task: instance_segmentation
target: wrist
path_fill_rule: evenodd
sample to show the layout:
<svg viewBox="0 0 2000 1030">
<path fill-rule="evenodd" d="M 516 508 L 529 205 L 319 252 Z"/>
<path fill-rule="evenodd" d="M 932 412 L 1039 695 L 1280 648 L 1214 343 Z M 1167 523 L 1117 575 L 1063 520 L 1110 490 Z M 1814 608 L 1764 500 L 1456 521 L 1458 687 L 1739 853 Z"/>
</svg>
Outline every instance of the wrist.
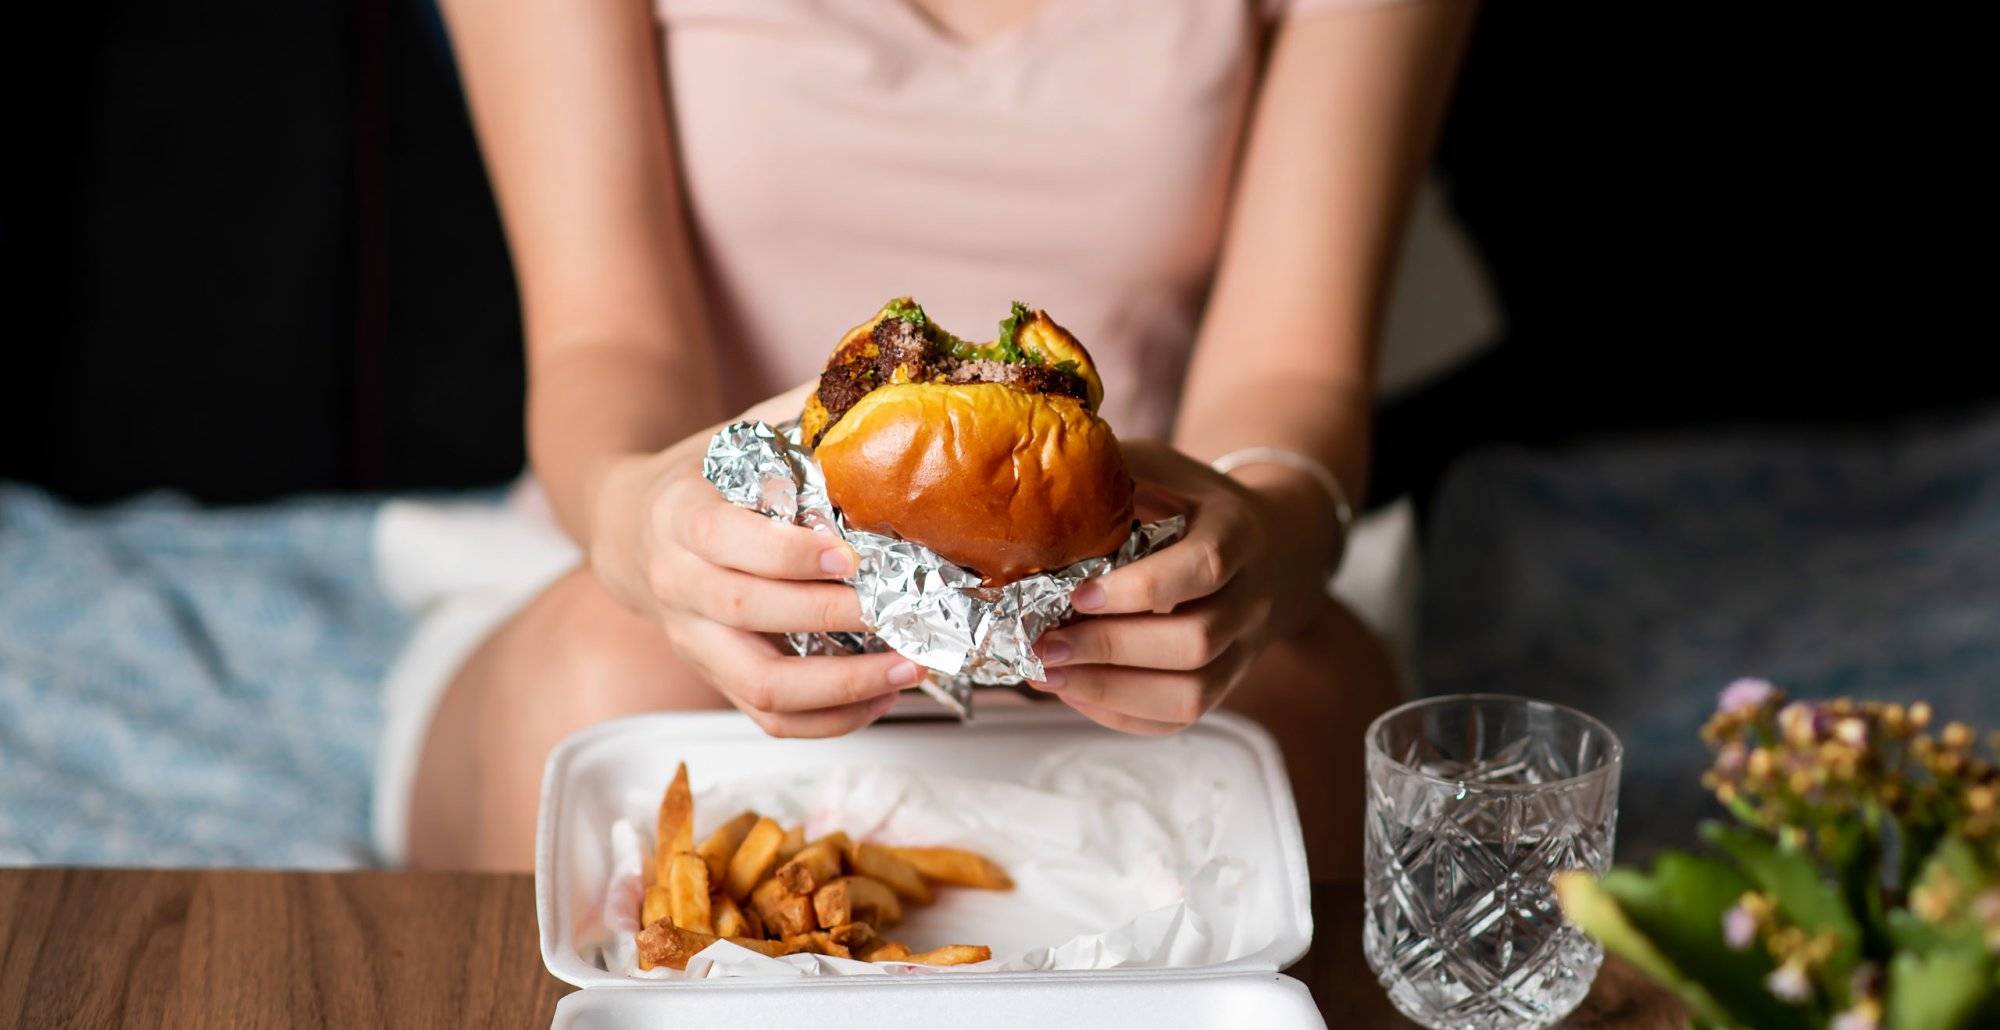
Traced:
<svg viewBox="0 0 2000 1030">
<path fill-rule="evenodd" d="M 1240 467 L 1229 474 L 1244 489 L 1260 513 L 1265 530 L 1267 559 L 1272 565 L 1279 603 L 1273 610 L 1274 629 L 1280 637 L 1305 624 L 1328 598 L 1328 585 L 1343 556 L 1346 540 L 1334 500 L 1316 479 L 1303 471 L 1282 465 L 1262 463 Z"/>
<path fill-rule="evenodd" d="M 1302 548 L 1328 555 L 1327 568 L 1329 576 L 1343 550 L 1354 517 L 1345 493 L 1323 470 L 1310 470 L 1295 464 L 1272 461 L 1250 461 L 1232 468 L 1225 473 L 1253 496 L 1267 513 L 1268 520 L 1287 535 L 1281 540 L 1294 559 Z"/>
<path fill-rule="evenodd" d="M 611 454 L 595 462 L 583 475 L 581 485 L 585 538 L 580 540 L 593 573 L 614 597 L 627 607 L 639 611 L 647 594 L 644 529 L 669 452 L 654 454 Z"/>
</svg>

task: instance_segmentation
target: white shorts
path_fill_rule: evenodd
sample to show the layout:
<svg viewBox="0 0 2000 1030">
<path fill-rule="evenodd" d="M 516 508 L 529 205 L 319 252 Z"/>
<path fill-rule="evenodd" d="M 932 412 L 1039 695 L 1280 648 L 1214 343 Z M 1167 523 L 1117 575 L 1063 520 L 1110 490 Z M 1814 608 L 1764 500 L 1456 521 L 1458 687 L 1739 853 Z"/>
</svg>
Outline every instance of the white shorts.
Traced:
<svg viewBox="0 0 2000 1030">
<path fill-rule="evenodd" d="M 371 820 L 376 853 L 386 865 L 405 863 L 410 797 L 432 714 L 460 666 L 482 642 L 551 583 L 580 562 L 580 550 L 556 524 L 534 480 L 523 477 L 503 503 L 393 501 L 384 506 L 374 529 L 376 575 L 389 599 L 413 615 L 414 630 L 390 669 L 381 692 L 385 726 L 377 751 Z"/>
<path fill-rule="evenodd" d="M 539 593 L 580 561 L 580 550 L 557 525 L 535 481 L 524 476 L 504 503 L 399 501 L 386 504 L 376 523 L 374 552 L 378 579 L 390 599 L 412 614 L 415 627 L 383 685 L 384 732 L 377 753 L 372 812 L 373 838 L 379 858 L 388 865 L 405 863 L 411 791 L 432 715 L 459 667 L 483 641 Z M 1406 499 L 1363 518 L 1357 524 L 1333 592 L 1388 641 L 1408 674 L 1417 582 L 1414 519 Z"/>
</svg>

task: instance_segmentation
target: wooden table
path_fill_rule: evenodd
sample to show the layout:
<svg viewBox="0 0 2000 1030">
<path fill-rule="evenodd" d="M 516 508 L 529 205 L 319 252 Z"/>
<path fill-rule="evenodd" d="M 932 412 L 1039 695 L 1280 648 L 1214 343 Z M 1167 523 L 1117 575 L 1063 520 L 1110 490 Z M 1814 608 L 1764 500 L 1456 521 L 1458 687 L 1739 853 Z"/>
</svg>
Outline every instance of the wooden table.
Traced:
<svg viewBox="0 0 2000 1030">
<path fill-rule="evenodd" d="M 284 1026 L 548 1026 L 559 998 L 573 989 L 549 976 L 540 961 L 530 876 L 351 871 L 350 873 L 40 869 L 0 869 L 0 1026 Z M 1360 955 L 1361 898 L 1357 887 L 1321 886 L 1314 889 L 1315 946 L 1289 973 L 1308 984 L 1331 1025 L 1342 1029 L 1411 1026 L 1395 1014 Z M 1685 1022 L 1672 1000 L 1612 961 L 1569 1026 L 1669 1030 Z"/>
</svg>

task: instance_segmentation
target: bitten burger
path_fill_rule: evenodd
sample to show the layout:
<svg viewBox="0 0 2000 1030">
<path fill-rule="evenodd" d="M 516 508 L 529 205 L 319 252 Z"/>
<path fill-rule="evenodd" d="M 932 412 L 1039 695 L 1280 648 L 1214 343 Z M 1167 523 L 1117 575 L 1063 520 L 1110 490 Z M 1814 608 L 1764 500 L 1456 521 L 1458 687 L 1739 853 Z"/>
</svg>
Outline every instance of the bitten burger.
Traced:
<svg viewBox="0 0 2000 1030">
<path fill-rule="evenodd" d="M 897 536 L 923 545 L 996 586 L 1116 550 L 1131 530 L 1133 487 L 1111 428 L 1096 414 L 1104 390 L 1085 347 L 1044 313 L 1016 302 L 993 343 L 973 344 L 939 328 L 911 298 L 898 298 L 843 336 L 802 416 L 802 436 L 824 469 L 829 495 L 853 528 Z"/>
</svg>

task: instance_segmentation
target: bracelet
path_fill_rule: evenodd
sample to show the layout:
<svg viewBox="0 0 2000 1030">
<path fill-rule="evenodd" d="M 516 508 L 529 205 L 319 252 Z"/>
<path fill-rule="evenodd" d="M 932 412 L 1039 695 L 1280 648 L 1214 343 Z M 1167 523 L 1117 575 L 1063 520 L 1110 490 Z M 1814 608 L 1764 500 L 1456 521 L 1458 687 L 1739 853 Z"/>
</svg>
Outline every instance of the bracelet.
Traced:
<svg viewBox="0 0 2000 1030">
<path fill-rule="evenodd" d="M 1347 495 L 1336 476 L 1325 466 L 1307 455 L 1288 449 L 1264 446 L 1256 446 L 1238 449 L 1223 455 L 1211 463 L 1216 472 L 1226 475 L 1245 465 L 1263 463 L 1277 464 L 1305 473 L 1319 483 L 1333 503 L 1336 521 L 1343 537 L 1347 536 L 1353 525 L 1355 516 Z"/>
</svg>

